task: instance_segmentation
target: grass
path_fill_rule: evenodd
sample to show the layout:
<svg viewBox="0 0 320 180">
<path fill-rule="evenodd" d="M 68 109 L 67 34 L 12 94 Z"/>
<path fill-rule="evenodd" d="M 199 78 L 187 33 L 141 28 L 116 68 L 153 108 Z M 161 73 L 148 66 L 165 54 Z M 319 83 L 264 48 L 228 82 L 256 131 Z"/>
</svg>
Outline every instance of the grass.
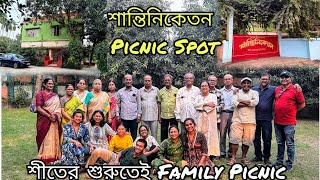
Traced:
<svg viewBox="0 0 320 180">
<path fill-rule="evenodd" d="M 37 157 L 37 148 L 35 139 L 36 133 L 36 114 L 29 112 L 28 108 L 23 108 L 21 109 L 4 109 L 2 112 L 2 179 L 8 180 L 17 179 L 36 179 L 36 175 L 27 175 L 26 165 L 29 164 L 29 161 Z M 296 160 L 294 168 L 291 172 L 285 173 L 287 179 L 298 180 L 302 179 L 315 180 L 319 179 L 319 121 L 303 120 L 299 120 L 296 130 Z M 218 166 L 224 165 L 226 168 L 223 175 L 220 179 L 227 180 L 229 167 L 226 165 L 227 159 L 222 159 L 214 163 Z M 273 131 L 272 150 L 271 160 L 274 162 L 276 158 L 276 141 Z M 248 159 L 254 158 L 254 148 L 250 147 L 248 154 Z M 240 162 L 241 152 L 239 147 L 237 155 L 237 161 Z M 84 179 L 84 175 L 80 175 L 80 179 Z M 241 179 L 241 177 L 237 175 L 236 179 Z M 154 175 L 152 179 L 157 179 Z"/>
</svg>

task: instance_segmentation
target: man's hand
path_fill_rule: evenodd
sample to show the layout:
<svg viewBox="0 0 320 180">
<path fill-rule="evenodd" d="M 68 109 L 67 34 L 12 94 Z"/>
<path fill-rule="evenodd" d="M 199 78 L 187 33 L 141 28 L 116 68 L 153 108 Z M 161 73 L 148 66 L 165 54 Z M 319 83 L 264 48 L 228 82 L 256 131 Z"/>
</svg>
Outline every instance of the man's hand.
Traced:
<svg viewBox="0 0 320 180">
<path fill-rule="evenodd" d="M 116 116 L 116 120 L 119 122 L 121 122 L 121 120 L 119 116 Z"/>
<path fill-rule="evenodd" d="M 300 85 L 298 84 L 294 84 L 294 88 L 299 92 L 302 92 L 302 89 Z"/>
<path fill-rule="evenodd" d="M 141 117 L 139 115 L 136 120 L 137 123 L 140 123 L 141 121 Z"/>
</svg>

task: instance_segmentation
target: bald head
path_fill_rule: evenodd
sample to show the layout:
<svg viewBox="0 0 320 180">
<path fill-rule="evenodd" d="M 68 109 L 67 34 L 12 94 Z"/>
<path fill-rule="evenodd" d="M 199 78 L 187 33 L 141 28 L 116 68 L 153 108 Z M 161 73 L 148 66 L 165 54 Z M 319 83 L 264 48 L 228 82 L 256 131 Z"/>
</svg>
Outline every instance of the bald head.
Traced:
<svg viewBox="0 0 320 180">
<path fill-rule="evenodd" d="M 127 73 L 124 77 L 125 81 L 125 84 L 126 88 L 131 88 L 132 84 L 132 75 L 128 74 Z"/>
<path fill-rule="evenodd" d="M 224 84 L 226 88 L 230 88 L 232 86 L 233 82 L 233 76 L 230 74 L 226 74 L 224 77 Z"/>
</svg>

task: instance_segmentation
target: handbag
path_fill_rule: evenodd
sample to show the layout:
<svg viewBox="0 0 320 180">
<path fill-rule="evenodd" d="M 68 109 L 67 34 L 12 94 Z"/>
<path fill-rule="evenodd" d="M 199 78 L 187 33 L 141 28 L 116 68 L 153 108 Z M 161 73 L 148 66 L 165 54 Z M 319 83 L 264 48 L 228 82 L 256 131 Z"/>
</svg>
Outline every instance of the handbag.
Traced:
<svg viewBox="0 0 320 180">
<path fill-rule="evenodd" d="M 29 110 L 31 111 L 29 112 L 36 113 L 37 113 L 36 106 L 36 104 L 35 103 L 31 103 L 30 106 Z"/>
<path fill-rule="evenodd" d="M 36 104 L 36 97 L 35 95 L 31 103 L 29 108 L 30 112 L 35 113 L 37 113 Z M 42 97 L 43 99 L 43 94 Z"/>
</svg>

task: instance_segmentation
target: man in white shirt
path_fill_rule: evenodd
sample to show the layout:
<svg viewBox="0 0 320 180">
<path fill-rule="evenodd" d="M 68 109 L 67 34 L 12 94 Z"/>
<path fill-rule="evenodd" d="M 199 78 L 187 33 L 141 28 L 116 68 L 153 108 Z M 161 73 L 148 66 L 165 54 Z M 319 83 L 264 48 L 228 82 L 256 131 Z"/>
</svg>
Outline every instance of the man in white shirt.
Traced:
<svg viewBox="0 0 320 180">
<path fill-rule="evenodd" d="M 185 86 L 179 89 L 177 94 L 176 101 L 175 115 L 178 122 L 179 122 L 181 130 L 180 132 L 183 133 L 185 132 L 185 128 L 183 124 L 184 120 L 187 118 L 192 118 L 196 120 L 197 120 L 196 113 L 197 115 L 196 110 L 194 106 L 195 98 L 200 94 L 200 90 L 198 87 L 194 86 L 193 87 L 193 83 L 195 78 L 193 73 L 186 73 L 184 77 L 185 82 Z"/>
<path fill-rule="evenodd" d="M 257 91 L 251 90 L 251 85 L 252 79 L 246 77 L 241 80 L 241 84 L 242 88 L 237 94 L 233 96 L 232 104 L 234 108 L 234 111 L 232 121 L 230 136 L 230 143 L 232 143 L 232 156 L 228 163 L 229 165 L 233 165 L 236 161 L 235 157 L 240 143 L 242 144 L 242 156 L 241 161 L 244 166 L 248 165 L 251 163 L 247 160 L 246 155 L 251 144 L 252 146 L 255 136 L 256 122 L 255 107 L 259 101 L 259 95 Z"/>
</svg>

